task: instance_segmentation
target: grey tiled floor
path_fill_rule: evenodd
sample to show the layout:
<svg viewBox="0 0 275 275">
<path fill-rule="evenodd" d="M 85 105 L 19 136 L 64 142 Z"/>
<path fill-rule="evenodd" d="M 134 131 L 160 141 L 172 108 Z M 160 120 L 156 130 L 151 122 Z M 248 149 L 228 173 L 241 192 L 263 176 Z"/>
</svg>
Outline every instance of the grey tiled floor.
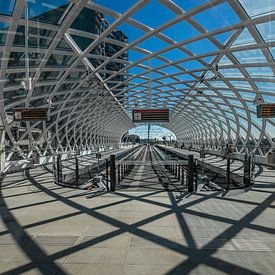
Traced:
<svg viewBox="0 0 275 275">
<path fill-rule="evenodd" d="M 256 183 L 251 190 L 234 191 L 224 194 L 220 192 L 201 192 L 192 194 L 172 192 L 168 193 L 164 190 L 157 190 L 129 192 L 126 190 L 90 198 L 88 191 L 62 188 L 53 184 L 52 175 L 42 168 L 30 170 L 28 178 L 22 173 L 8 175 L 2 180 L 1 189 L 0 256 L 0 272 L 10 274 L 130 274 L 274 274 L 275 266 L 275 221 L 274 217 L 275 209 L 274 197 L 275 183 L 275 171 L 265 170 L 258 177 Z"/>
</svg>

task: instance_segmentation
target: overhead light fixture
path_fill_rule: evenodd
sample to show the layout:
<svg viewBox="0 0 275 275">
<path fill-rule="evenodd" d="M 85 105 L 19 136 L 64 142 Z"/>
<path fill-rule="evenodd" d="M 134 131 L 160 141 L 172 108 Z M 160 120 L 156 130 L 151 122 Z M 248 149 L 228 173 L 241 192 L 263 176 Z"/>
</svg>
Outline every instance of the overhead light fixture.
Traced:
<svg viewBox="0 0 275 275">
<path fill-rule="evenodd" d="M 216 80 L 218 77 L 218 72 L 219 74 L 218 70 L 219 70 L 218 64 L 215 64 L 214 69 L 213 67 L 214 72 L 214 76 L 210 79 L 212 80 Z"/>
<path fill-rule="evenodd" d="M 200 83 L 199 81 L 200 84 L 204 82 L 205 78 L 205 74 L 204 74 L 200 76 Z"/>
<path fill-rule="evenodd" d="M 263 103 L 264 102 L 263 99 L 262 95 L 257 93 L 253 101 L 254 105 L 258 105 Z"/>
</svg>

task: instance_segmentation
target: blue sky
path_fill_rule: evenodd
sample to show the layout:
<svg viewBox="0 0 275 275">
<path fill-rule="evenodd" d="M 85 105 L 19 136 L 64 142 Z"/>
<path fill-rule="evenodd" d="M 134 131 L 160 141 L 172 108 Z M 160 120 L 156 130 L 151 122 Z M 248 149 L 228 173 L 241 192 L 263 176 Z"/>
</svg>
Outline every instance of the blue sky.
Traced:
<svg viewBox="0 0 275 275">
<path fill-rule="evenodd" d="M 165 136 L 167 137 L 167 140 L 170 140 L 170 134 L 172 139 L 176 139 L 175 134 L 169 130 L 163 127 L 153 124 L 151 124 L 150 133 L 150 139 L 156 138 L 157 139 L 162 140 L 162 137 Z M 147 139 L 148 131 L 148 125 L 144 124 L 138 126 L 137 127 L 130 130 L 129 133 L 131 134 L 135 134 L 139 136 L 144 139 Z"/>
</svg>

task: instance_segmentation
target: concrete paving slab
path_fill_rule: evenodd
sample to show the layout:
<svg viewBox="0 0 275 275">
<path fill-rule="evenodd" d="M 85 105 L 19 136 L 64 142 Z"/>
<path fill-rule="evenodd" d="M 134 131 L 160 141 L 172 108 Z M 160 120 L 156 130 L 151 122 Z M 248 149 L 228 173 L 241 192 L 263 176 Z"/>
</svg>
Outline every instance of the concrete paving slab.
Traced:
<svg viewBox="0 0 275 275">
<path fill-rule="evenodd" d="M 275 225 L 273 220 L 275 181 L 268 172 L 260 177 L 255 186 L 244 192 L 233 192 L 225 194 L 218 192 L 200 192 L 189 195 L 176 192 L 138 190 L 134 192 L 124 190 L 88 199 L 83 191 L 57 187 L 51 180 L 41 181 L 41 176 L 35 177 L 43 172 L 47 178 L 47 171 L 42 168 L 29 171 L 35 182 L 34 192 L 29 193 L 26 186 L 17 186 L 11 181 L 26 182 L 22 173 L 2 179 L 0 203 L 1 210 L 0 237 L 0 272 L 39 274 L 164 274 L 273 274 L 275 269 Z M 34 183 L 29 181 L 28 186 Z"/>
</svg>

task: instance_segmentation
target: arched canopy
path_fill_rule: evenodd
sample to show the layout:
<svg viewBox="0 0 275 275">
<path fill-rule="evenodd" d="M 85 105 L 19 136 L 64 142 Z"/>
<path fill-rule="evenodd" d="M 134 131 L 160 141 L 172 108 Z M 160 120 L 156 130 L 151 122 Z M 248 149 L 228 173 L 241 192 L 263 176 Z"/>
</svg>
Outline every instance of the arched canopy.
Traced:
<svg viewBox="0 0 275 275">
<path fill-rule="evenodd" d="M 274 73 L 275 40 L 274 1 L 242 0 L 213 0 L 209 1 L 153 0 L 114 1 L 110 0 L 49 0 L 31 1 L 9 0 L 0 2 L 1 92 L 1 118 L 10 144 L 11 156 L 15 151 L 25 158 L 24 149 L 30 154 L 35 150 L 42 154 L 52 153 L 53 150 L 73 150 L 77 147 L 86 148 L 97 145 L 117 143 L 123 133 L 134 126 L 131 120 L 131 113 L 134 108 L 169 108 L 171 113 L 171 122 L 162 125 L 174 131 L 179 141 L 218 148 L 226 142 L 236 143 L 240 152 L 247 146 L 253 146 L 258 154 L 266 154 L 266 148 L 274 146 L 275 126 L 275 119 L 257 119 L 256 114 L 256 104 L 263 102 L 275 102 Z M 49 107 L 50 123 L 34 122 L 20 123 L 13 121 L 11 114 L 14 107 L 45 107 Z M 20 83 L 28 75 L 31 79 L 31 87 L 24 90 Z M 24 6 L 28 2 L 28 28 L 24 28 L 26 24 Z M 26 59 L 29 63 L 29 73 L 26 69 Z M 25 140 L 29 141 L 26 148 Z"/>
</svg>

